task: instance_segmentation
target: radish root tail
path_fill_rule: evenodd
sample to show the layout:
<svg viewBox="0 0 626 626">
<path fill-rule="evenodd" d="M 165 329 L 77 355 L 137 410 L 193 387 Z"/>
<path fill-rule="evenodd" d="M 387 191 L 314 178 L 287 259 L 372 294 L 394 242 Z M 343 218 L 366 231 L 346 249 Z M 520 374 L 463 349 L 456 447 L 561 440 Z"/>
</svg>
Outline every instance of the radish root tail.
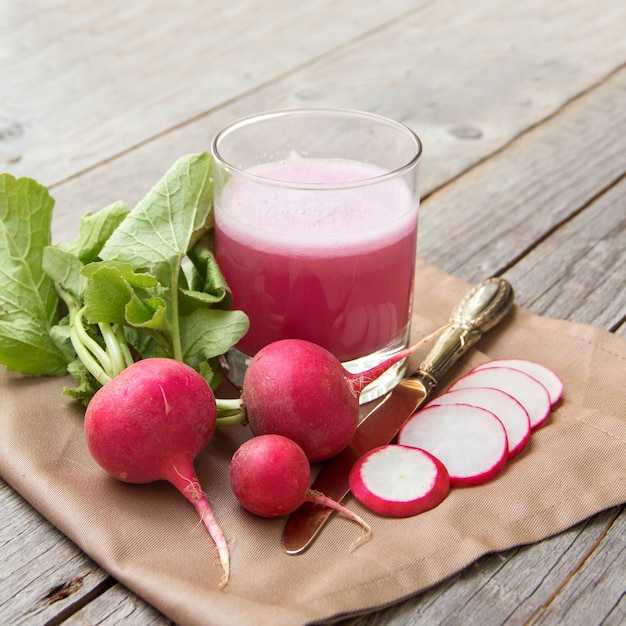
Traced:
<svg viewBox="0 0 626 626">
<path fill-rule="evenodd" d="M 222 589 L 227 585 L 230 575 L 230 561 L 228 544 L 224 534 L 214 515 L 210 505 L 195 474 L 190 469 L 185 473 L 181 473 L 178 469 L 174 467 L 174 474 L 168 479 L 185 497 L 195 508 L 216 546 L 223 574 L 218 586 Z"/>
<path fill-rule="evenodd" d="M 372 533 L 371 526 L 358 515 L 349 509 L 320 492 L 309 489 L 307 492 L 307 499 L 312 502 L 318 505 L 334 509 L 356 522 L 363 528 L 363 534 L 352 543 L 349 550 L 351 552 L 371 538 Z"/>
<path fill-rule="evenodd" d="M 362 535 L 352 542 L 349 548 L 349 552 L 352 552 L 364 543 L 370 539 L 372 534 L 371 527 L 367 526 Z"/>
<path fill-rule="evenodd" d="M 228 544 L 223 532 L 214 516 L 206 498 L 202 498 L 196 508 L 204 524 L 215 543 L 218 553 L 220 562 L 223 572 L 219 585 L 221 590 L 228 584 L 230 573 L 230 562 Z"/>
</svg>

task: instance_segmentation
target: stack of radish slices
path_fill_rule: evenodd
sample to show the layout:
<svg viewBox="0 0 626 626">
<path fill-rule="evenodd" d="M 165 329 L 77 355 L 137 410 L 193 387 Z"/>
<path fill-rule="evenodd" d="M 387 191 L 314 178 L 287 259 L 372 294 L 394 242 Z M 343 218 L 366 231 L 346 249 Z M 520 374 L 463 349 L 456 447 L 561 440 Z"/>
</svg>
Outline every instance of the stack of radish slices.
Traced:
<svg viewBox="0 0 626 626">
<path fill-rule="evenodd" d="M 542 364 L 522 359 L 497 359 L 480 365 L 453 383 L 447 391 L 410 417 L 399 433 L 397 443 L 379 447 L 367 453 L 356 462 L 350 474 L 350 488 L 356 498 L 373 511 L 383 515 L 398 517 L 412 516 L 435 507 L 446 497 L 451 487 L 464 487 L 482 484 L 496 477 L 506 464 L 526 447 L 533 431 L 545 423 L 552 408 L 562 397 L 563 383 L 557 374 Z"/>
</svg>

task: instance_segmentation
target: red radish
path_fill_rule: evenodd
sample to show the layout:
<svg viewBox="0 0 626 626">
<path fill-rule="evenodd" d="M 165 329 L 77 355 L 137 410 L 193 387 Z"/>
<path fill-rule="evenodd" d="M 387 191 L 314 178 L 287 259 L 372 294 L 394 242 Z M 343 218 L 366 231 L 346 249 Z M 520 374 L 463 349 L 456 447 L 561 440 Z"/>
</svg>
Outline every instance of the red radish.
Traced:
<svg viewBox="0 0 626 626">
<path fill-rule="evenodd" d="M 397 354 L 365 372 L 349 373 L 336 357 L 322 347 L 307 341 L 292 339 L 280 340 L 266 346 L 255 355 L 245 373 L 242 396 L 243 406 L 252 431 L 256 435 L 269 434 L 280 434 L 293 440 L 303 449 L 310 462 L 319 462 L 333 457 L 348 445 L 355 432 L 359 417 L 359 397 L 362 390 L 396 363 L 407 357 L 439 333 L 441 328 L 415 345 Z"/>
<path fill-rule="evenodd" d="M 544 365 L 530 360 L 510 358 L 492 360 L 475 367 L 473 371 L 483 369 L 487 369 L 495 367 L 506 367 L 519 370 L 531 376 L 543 384 L 547 390 L 550 397 L 551 404 L 554 406 L 561 398 L 564 388 L 563 383 L 559 376 L 552 370 Z"/>
<path fill-rule="evenodd" d="M 373 449 L 358 459 L 349 474 L 349 485 L 354 496 L 363 504 L 376 513 L 393 517 L 408 517 L 430 510 L 442 502 L 448 494 L 450 487 L 450 478 L 444 465 L 436 458 L 424 450 L 400 445 L 390 444 Z"/>
<path fill-rule="evenodd" d="M 214 395 L 204 378 L 192 368 L 177 360 L 165 358 L 148 358 L 132 364 L 98 390 L 87 407 L 84 425 L 88 448 L 96 461 L 105 471 L 121 481 L 138 484 L 166 480 L 176 487 L 195 508 L 216 545 L 223 571 L 220 587 L 226 586 L 229 576 L 229 558 L 227 542 L 198 481 L 193 465 L 194 459 L 212 438 L 216 424 L 216 403 Z"/>
<path fill-rule="evenodd" d="M 529 416 L 523 406 L 509 394 L 497 389 L 487 388 L 468 388 L 448 391 L 431 401 L 428 405 L 459 404 L 466 404 L 479 407 L 487 410 L 494 414 L 502 423 L 506 430 L 509 448 L 508 453 L 509 460 L 519 454 L 529 442 L 531 433 Z"/>
<path fill-rule="evenodd" d="M 502 367 L 493 367 L 493 368 L 471 371 L 457 380 L 450 386 L 449 390 L 463 389 L 471 387 L 485 387 L 498 389 L 514 397 L 527 411 L 530 421 L 531 430 L 535 430 L 544 423 L 550 413 L 551 407 L 550 397 L 546 389 L 539 381 L 527 374 L 518 370 Z"/>
<path fill-rule="evenodd" d="M 405 423 L 398 436 L 399 444 L 426 450 L 441 461 L 447 469 L 452 487 L 460 487 L 476 485 L 489 481 L 499 473 L 507 461 L 508 445 L 505 429 L 501 422 L 489 411 L 475 406 L 457 404 L 432 406 L 417 412 Z"/>
<path fill-rule="evenodd" d="M 336 509 L 361 525 L 366 533 L 353 544 L 353 548 L 371 535 L 371 529 L 367 523 L 354 513 L 321 493 L 310 490 L 311 472 L 309 462 L 302 448 L 290 439 L 280 435 L 271 434 L 255 437 L 242 444 L 233 455 L 230 465 L 230 479 L 233 492 L 238 500 L 249 512 L 264 517 L 273 518 L 289 514 L 307 500 L 323 506 Z"/>
</svg>

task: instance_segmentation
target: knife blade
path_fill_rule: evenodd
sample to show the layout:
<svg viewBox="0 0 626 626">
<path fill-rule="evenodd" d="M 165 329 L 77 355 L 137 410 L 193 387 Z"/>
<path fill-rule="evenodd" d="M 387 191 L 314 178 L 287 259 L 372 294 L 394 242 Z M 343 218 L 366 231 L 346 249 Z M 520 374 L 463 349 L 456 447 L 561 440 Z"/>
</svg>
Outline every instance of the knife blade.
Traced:
<svg viewBox="0 0 626 626">
<path fill-rule="evenodd" d="M 505 279 L 492 277 L 473 287 L 453 309 L 448 327 L 442 331 L 435 344 L 415 373 L 399 382 L 361 421 L 350 444 L 340 453 L 324 464 L 311 488 L 339 502 L 349 493 L 348 476 L 353 465 L 359 457 L 374 448 L 392 441 L 408 418 L 427 402 L 444 373 L 488 331 L 505 317 L 513 304 L 513 288 Z M 282 543 L 284 552 L 290 555 L 297 555 L 304 551 L 314 542 L 334 509 L 306 502 L 290 515 L 283 532 Z"/>
</svg>

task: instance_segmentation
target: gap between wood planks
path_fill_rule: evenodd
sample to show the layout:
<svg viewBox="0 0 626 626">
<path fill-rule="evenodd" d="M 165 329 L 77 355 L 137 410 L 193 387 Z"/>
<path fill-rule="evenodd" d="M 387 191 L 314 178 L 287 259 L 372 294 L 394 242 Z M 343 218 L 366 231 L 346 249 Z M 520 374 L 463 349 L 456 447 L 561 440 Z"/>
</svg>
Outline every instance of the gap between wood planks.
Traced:
<svg viewBox="0 0 626 626">
<path fill-rule="evenodd" d="M 551 227 L 540 237 L 534 241 L 531 245 L 524 249 L 507 263 L 497 270 L 496 275 L 501 275 L 507 271 L 516 264 L 531 251 L 539 245 L 565 224 L 573 219 L 611 190 L 614 187 L 621 183 L 626 176 L 626 173 L 619 176 L 608 184 L 607 186 L 591 197 L 576 210 L 562 219 L 561 221 L 557 222 Z M 612 332 L 626 320 L 626 317 L 617 322 L 611 330 Z"/>
<path fill-rule="evenodd" d="M 619 516 L 626 508 L 626 506 L 623 505 L 616 508 L 604 527 L 603 531 L 577 564 L 546 601 L 534 611 L 524 623 L 525 626 L 528 626 L 551 605 L 561 592 L 569 583 L 574 576 L 579 572 L 585 563 L 592 555 L 605 538 L 611 528 Z"/>
<path fill-rule="evenodd" d="M 79 598 L 73 603 L 63 608 L 57 615 L 45 622 L 44 626 L 58 626 L 89 604 L 92 601 L 103 594 L 114 586 L 117 582 L 113 577 L 109 576 L 93 587 L 89 592 Z"/>
</svg>

